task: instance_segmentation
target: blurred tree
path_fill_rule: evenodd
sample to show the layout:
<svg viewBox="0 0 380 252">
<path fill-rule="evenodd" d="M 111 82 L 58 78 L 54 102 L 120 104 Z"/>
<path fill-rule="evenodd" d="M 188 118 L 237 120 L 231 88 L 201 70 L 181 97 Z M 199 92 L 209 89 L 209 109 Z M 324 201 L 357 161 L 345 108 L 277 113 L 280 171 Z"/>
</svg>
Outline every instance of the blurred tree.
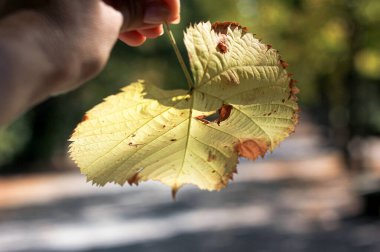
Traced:
<svg viewBox="0 0 380 252">
<path fill-rule="evenodd" d="M 380 20 L 379 16 L 380 2 L 376 0 L 355 1 L 351 0 L 308 0 L 270 1 L 258 0 L 254 1 L 240 0 L 242 21 L 267 41 L 271 41 L 276 48 L 283 52 L 283 57 L 290 62 L 291 66 L 290 70 L 294 72 L 301 90 L 300 100 L 304 109 L 312 113 L 317 122 L 328 126 L 331 143 L 343 150 L 348 158 L 347 146 L 352 137 L 357 135 L 366 136 L 380 133 L 379 117 L 380 101 L 379 97 L 380 93 L 380 60 L 379 56 L 380 36 Z"/>
<path fill-rule="evenodd" d="M 30 137 L 30 129 L 28 124 L 26 118 L 21 118 L 12 124 L 10 127 L 6 128 L 0 129 L 0 167 L 5 164 L 11 162 L 16 154 L 21 150 L 22 150 L 24 146 L 28 141 Z"/>
</svg>

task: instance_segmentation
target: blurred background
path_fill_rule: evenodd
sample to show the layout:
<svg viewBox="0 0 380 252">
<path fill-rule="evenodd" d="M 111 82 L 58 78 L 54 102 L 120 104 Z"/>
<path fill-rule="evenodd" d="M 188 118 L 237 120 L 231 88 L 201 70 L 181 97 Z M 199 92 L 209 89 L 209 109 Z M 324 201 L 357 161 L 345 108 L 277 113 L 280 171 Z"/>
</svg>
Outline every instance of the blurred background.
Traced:
<svg viewBox="0 0 380 252">
<path fill-rule="evenodd" d="M 182 1 L 182 22 L 172 27 L 182 52 L 187 55 L 182 42 L 183 32 L 188 24 L 203 21 L 237 21 L 278 50 L 290 65 L 289 71 L 293 73 L 300 89 L 299 100 L 302 111 L 300 123 L 295 133 L 275 151 L 264 159 L 254 162 L 242 161 L 238 167 L 239 173 L 227 188 L 219 192 L 204 192 L 189 186 L 180 191 L 176 202 L 172 202 L 169 188 L 153 182 L 144 183 L 138 187 L 120 187 L 108 185 L 104 189 L 90 186 L 67 156 L 67 140 L 84 113 L 108 95 L 116 93 L 124 86 L 138 79 L 143 79 L 167 89 L 182 87 L 186 89 L 186 82 L 166 35 L 137 48 L 131 48 L 119 43 L 114 50 L 107 66 L 101 74 L 76 91 L 51 99 L 39 105 L 5 129 L 0 129 L 0 251 L 95 251 L 327 251 L 380 251 L 380 7 L 380 0 L 231 0 L 207 1 Z"/>
</svg>

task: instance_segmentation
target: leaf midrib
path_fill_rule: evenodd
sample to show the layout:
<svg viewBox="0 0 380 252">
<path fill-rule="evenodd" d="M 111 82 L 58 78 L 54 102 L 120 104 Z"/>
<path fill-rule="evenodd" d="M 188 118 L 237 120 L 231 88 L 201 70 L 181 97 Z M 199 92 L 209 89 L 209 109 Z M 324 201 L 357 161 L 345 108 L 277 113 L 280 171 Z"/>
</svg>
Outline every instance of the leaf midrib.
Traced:
<svg viewBox="0 0 380 252">
<path fill-rule="evenodd" d="M 188 126 L 186 136 L 187 136 L 185 144 L 185 150 L 183 156 L 182 163 L 176 177 L 174 181 L 175 181 L 173 187 L 174 188 L 178 187 L 177 184 L 178 179 L 182 172 L 184 167 L 185 161 L 187 154 L 190 137 L 190 133 L 191 129 L 192 118 L 194 103 L 195 98 L 194 100 L 193 90 L 191 90 L 190 93 L 191 101 L 189 114 L 188 121 Z"/>
</svg>

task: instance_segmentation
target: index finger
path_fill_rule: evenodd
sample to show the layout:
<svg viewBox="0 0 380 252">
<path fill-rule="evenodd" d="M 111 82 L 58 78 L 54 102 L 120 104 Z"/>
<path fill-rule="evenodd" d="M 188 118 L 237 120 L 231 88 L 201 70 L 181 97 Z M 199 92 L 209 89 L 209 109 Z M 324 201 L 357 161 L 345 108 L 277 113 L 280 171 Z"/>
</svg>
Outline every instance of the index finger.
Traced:
<svg viewBox="0 0 380 252">
<path fill-rule="evenodd" d="M 180 21 L 180 0 L 161 0 L 168 6 L 170 13 L 168 18 L 168 22 L 171 23 L 178 24 Z"/>
</svg>

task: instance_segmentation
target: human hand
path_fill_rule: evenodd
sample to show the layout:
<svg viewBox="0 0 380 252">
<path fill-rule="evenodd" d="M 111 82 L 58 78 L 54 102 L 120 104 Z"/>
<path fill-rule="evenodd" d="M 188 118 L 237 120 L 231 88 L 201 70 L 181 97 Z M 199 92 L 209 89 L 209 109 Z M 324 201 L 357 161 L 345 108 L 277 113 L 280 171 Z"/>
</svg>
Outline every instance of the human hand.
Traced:
<svg viewBox="0 0 380 252">
<path fill-rule="evenodd" d="M 179 0 L 51 0 L 0 0 L 0 125 L 11 120 L 35 104 L 53 95 L 68 91 L 77 87 L 100 72 L 108 60 L 110 52 L 118 37 L 126 43 L 133 46 L 141 45 L 148 38 L 154 38 L 162 34 L 162 23 L 166 21 L 170 23 L 179 23 Z"/>
</svg>

